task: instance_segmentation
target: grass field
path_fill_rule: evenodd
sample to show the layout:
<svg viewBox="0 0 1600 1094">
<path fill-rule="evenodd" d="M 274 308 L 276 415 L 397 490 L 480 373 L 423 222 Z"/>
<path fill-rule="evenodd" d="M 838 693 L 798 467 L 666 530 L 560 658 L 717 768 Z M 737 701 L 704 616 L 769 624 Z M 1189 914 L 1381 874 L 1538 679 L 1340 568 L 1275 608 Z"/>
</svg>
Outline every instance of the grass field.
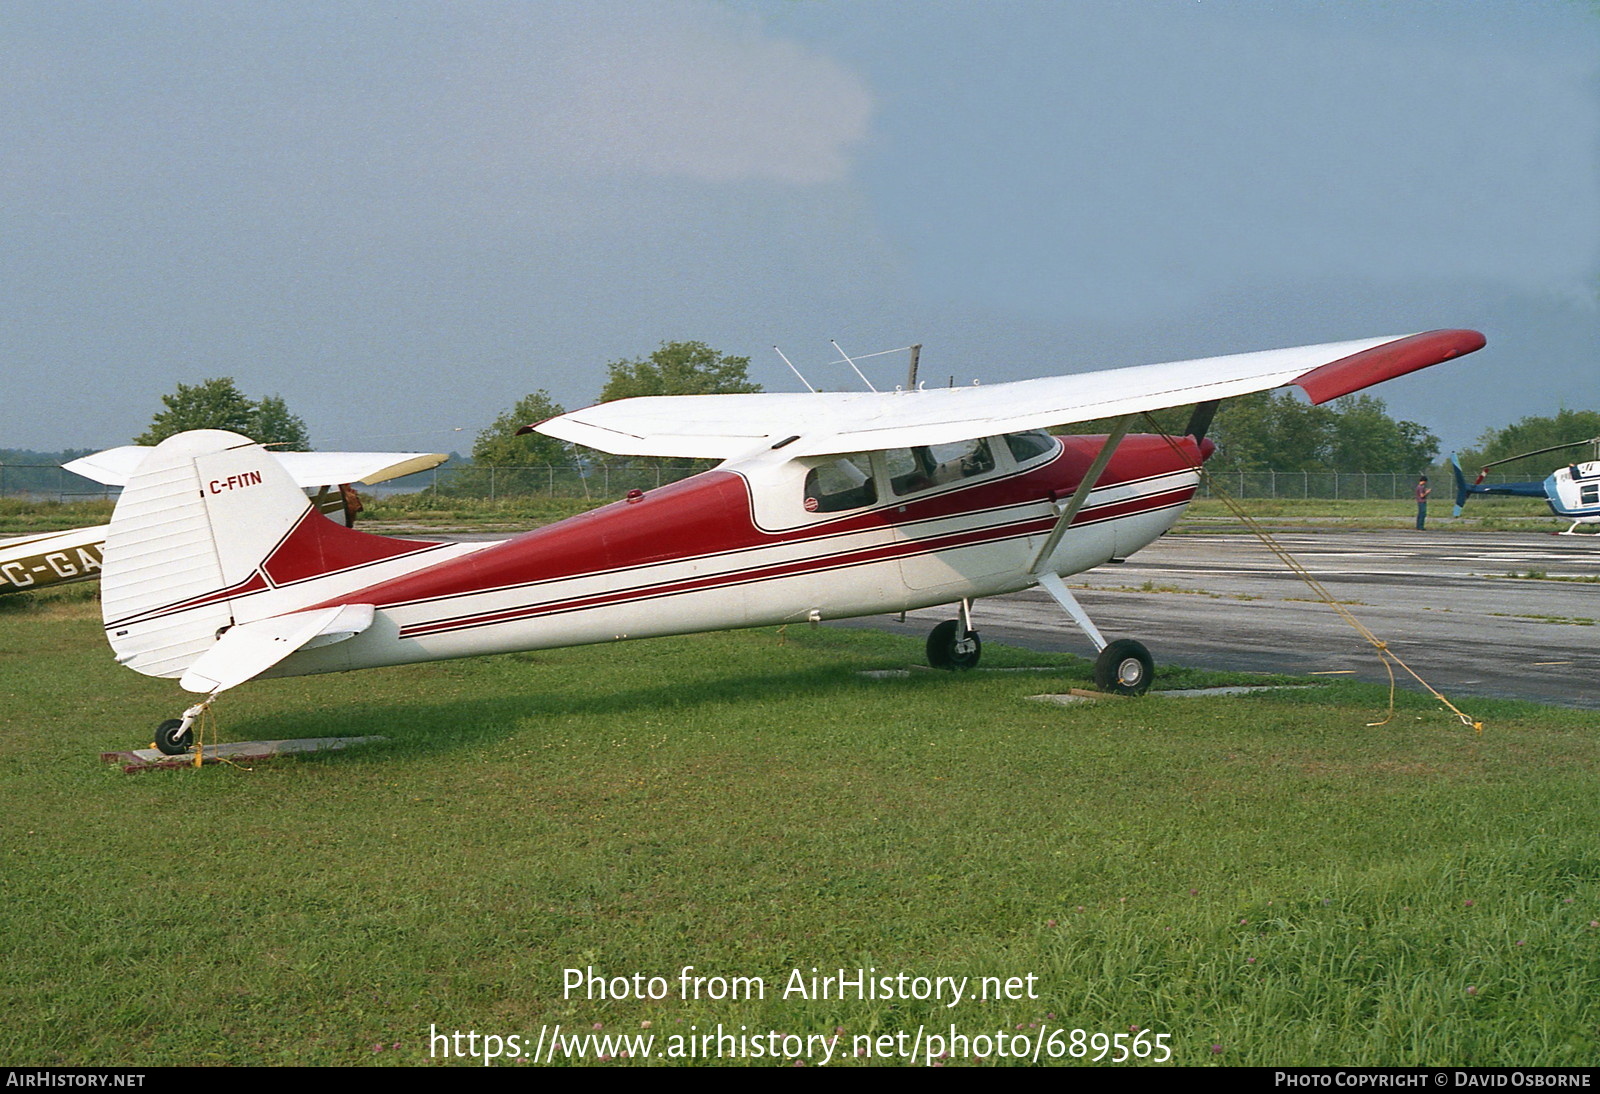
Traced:
<svg viewBox="0 0 1600 1094">
<path fill-rule="evenodd" d="M 1230 699 L 1113 700 L 1062 707 L 1027 698 L 1088 683 L 1085 662 L 989 646 L 986 665 L 1056 665 L 1056 671 L 866 678 L 858 672 L 919 662 L 918 644 L 869 631 L 797 628 L 692 637 L 246 685 L 218 703 L 224 739 L 383 734 L 390 742 L 359 751 L 255 765 L 124 774 L 96 754 L 140 744 L 185 702 L 175 685 L 119 670 L 102 643 L 91 588 L 16 599 L 0 612 L 0 776 L 5 787 L 1 1064 L 415 1064 L 432 1062 L 430 1030 L 534 1038 L 560 1022 L 564 1035 L 651 1035 L 659 1057 L 675 1037 L 724 1030 L 840 1038 L 832 1063 L 860 1062 L 861 1037 L 919 1031 L 980 1037 L 949 1063 L 1001 1065 L 997 1031 L 1095 1055 L 1093 1034 L 1164 1035 L 1174 1064 L 1592 1065 L 1600 1044 L 1600 807 L 1594 788 L 1600 743 L 1589 713 L 1475 701 L 1489 728 L 1480 738 L 1416 696 L 1382 729 L 1383 692 L 1353 684 Z M 793 974 L 812 971 L 1008 980 L 1023 998 L 960 1002 L 783 996 Z M 562 970 L 591 968 L 604 977 L 661 976 L 662 1000 L 564 998 Z M 764 1000 L 682 999 L 682 967 L 765 986 Z M 1157 687 L 1222 679 L 1172 669 Z"/>
</svg>

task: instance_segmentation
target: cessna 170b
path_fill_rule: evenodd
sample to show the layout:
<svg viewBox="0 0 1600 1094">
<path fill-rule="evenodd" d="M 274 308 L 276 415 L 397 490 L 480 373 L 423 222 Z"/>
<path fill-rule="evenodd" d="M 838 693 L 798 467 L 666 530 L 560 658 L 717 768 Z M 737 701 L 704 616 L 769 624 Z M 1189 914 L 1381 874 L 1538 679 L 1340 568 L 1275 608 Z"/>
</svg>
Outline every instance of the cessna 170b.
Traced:
<svg viewBox="0 0 1600 1094">
<path fill-rule="evenodd" d="M 102 569 L 106 524 L 0 540 L 0 594 L 35 591 L 54 585 L 98 578 Z M 282 452 L 273 454 L 301 487 L 320 490 L 316 501 L 321 512 L 343 514 L 348 522 L 354 516 L 350 509 L 351 494 L 342 488 L 354 483 L 375 484 L 437 466 L 449 457 L 443 454 L 403 453 Z M 139 446 L 122 446 L 65 463 L 64 469 L 105 485 L 123 487 L 151 448 Z"/>
<path fill-rule="evenodd" d="M 1150 686 L 1154 664 L 1143 644 L 1104 639 L 1061 579 L 1147 546 L 1174 523 L 1198 487 L 1198 467 L 1214 447 L 1204 436 L 1219 399 L 1295 383 L 1317 404 L 1476 350 L 1485 342 L 1476 331 L 1448 330 L 983 386 L 876 393 L 770 393 L 626 399 L 573 412 L 533 426 L 545 434 L 618 454 L 722 459 L 714 469 L 499 543 L 448 543 L 395 539 L 347 529 L 319 517 L 272 454 L 237 434 L 200 430 L 170 438 L 145 457 L 118 502 L 107 538 L 102 598 L 106 634 L 120 663 L 208 697 L 158 729 L 158 747 L 178 754 L 192 741 L 192 723 L 221 692 L 254 678 L 331 672 L 475 655 L 959 605 L 958 617 L 934 628 L 927 645 L 934 666 L 970 667 L 980 658 L 972 601 L 1037 585 L 1053 595 L 1100 651 L 1094 674 L 1101 687 L 1136 695 Z M 1185 437 L 1128 433 L 1141 411 L 1197 405 Z M 1045 426 L 1115 418 L 1107 436 L 1051 436 Z"/>
<path fill-rule="evenodd" d="M 1600 453 L 1600 437 L 1537 450 L 1485 464 L 1472 484 L 1467 482 L 1458 461 L 1452 455 L 1452 465 L 1457 488 L 1454 515 L 1459 517 L 1467 500 L 1474 494 L 1533 497 L 1545 500 L 1554 514 L 1573 523 L 1560 535 L 1576 535 L 1579 525 L 1600 523 L 1600 460 L 1570 464 L 1553 472 L 1542 481 L 1483 484 L 1488 468 L 1528 457 L 1580 446 L 1594 446 Z"/>
</svg>

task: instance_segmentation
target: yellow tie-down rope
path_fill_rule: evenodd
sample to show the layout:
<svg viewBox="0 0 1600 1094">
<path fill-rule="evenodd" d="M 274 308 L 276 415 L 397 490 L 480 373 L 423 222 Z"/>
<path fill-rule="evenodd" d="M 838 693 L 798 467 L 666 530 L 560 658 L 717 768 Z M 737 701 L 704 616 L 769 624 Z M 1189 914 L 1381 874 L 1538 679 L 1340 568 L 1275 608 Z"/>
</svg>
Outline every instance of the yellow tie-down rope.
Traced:
<svg viewBox="0 0 1600 1094">
<path fill-rule="evenodd" d="M 211 705 L 217 695 L 214 693 L 202 702 L 191 724 L 191 732 L 194 738 L 192 766 L 198 769 L 204 765 L 204 743 L 207 727 L 214 748 L 220 746 L 220 732 Z M 215 762 L 223 763 L 247 772 L 254 769 L 219 754 L 213 757 Z"/>
<path fill-rule="evenodd" d="M 1328 605 L 1376 650 L 1388 674 L 1390 686 L 1388 714 L 1382 721 L 1368 723 L 1368 727 L 1380 727 L 1389 723 L 1395 715 L 1394 701 L 1396 684 L 1394 666 L 1398 665 L 1459 719 L 1462 725 L 1472 728 L 1481 735 L 1485 724 L 1463 712 L 1408 665 L 1343 604 L 1339 603 L 1330 591 L 1246 512 L 1238 502 L 1209 475 L 1202 462 L 1194 468 L 1214 496 L 1222 500 L 1231 513 L 1238 519 L 1292 572 L 1301 578 L 1323 603 Z M 1147 411 L 1144 416 L 1176 453 L 1187 458 L 1173 437 L 1158 425 Z"/>
</svg>

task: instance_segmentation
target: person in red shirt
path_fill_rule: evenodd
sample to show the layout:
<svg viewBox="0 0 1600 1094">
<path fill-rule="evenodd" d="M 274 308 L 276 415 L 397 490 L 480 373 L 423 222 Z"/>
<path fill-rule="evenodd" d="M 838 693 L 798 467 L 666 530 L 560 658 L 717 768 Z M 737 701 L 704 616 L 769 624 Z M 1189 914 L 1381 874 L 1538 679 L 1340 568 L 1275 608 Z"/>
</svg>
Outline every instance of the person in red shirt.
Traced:
<svg viewBox="0 0 1600 1094">
<path fill-rule="evenodd" d="M 1415 489 L 1415 497 L 1417 505 L 1416 530 L 1424 530 L 1427 500 L 1431 493 L 1426 476 L 1420 476 Z"/>
</svg>

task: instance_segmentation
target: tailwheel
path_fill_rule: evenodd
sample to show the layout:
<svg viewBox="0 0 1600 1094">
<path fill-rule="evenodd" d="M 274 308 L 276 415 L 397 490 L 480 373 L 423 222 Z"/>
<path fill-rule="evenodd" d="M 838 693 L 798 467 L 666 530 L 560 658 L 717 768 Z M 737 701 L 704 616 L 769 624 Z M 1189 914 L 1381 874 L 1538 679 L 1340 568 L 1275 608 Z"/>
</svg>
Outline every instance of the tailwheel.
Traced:
<svg viewBox="0 0 1600 1094">
<path fill-rule="evenodd" d="M 976 667 L 981 657 L 981 642 L 976 631 L 964 627 L 961 620 L 948 620 L 934 627 L 927 639 L 926 649 L 928 663 L 934 668 L 949 670 L 966 670 Z"/>
<path fill-rule="evenodd" d="M 1093 673 L 1094 682 L 1100 690 L 1123 695 L 1142 695 L 1149 689 L 1154 675 L 1154 661 L 1145 646 L 1134 640 L 1122 639 L 1107 644 L 1100 653 L 1095 663 Z"/>
<path fill-rule="evenodd" d="M 193 736 L 189 725 L 186 720 L 170 719 L 161 723 L 156 730 L 155 743 L 156 747 L 161 753 L 171 756 L 182 755 L 189 752 L 193 743 Z"/>
</svg>

